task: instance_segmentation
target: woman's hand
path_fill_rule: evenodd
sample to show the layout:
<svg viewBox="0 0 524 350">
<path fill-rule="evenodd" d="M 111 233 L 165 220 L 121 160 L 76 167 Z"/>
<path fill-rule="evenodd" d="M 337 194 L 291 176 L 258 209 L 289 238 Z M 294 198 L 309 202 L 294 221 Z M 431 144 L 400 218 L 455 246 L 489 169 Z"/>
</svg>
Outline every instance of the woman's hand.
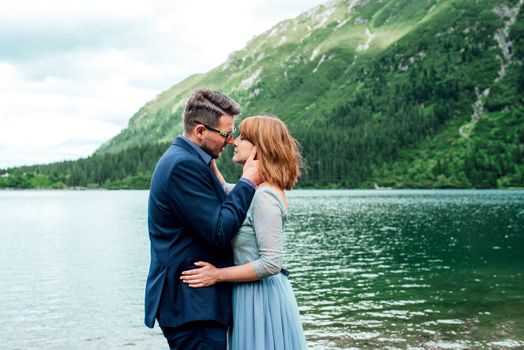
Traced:
<svg viewBox="0 0 524 350">
<path fill-rule="evenodd" d="M 190 287 L 194 288 L 198 288 L 211 286 L 220 281 L 219 278 L 220 270 L 210 263 L 204 262 L 195 262 L 195 265 L 201 267 L 197 269 L 187 270 L 182 272 L 180 279 Z"/>
<path fill-rule="evenodd" d="M 212 171 L 219 181 L 219 182 L 223 184 L 225 181 L 216 164 L 215 159 L 212 159 L 210 165 L 210 167 Z"/>
</svg>

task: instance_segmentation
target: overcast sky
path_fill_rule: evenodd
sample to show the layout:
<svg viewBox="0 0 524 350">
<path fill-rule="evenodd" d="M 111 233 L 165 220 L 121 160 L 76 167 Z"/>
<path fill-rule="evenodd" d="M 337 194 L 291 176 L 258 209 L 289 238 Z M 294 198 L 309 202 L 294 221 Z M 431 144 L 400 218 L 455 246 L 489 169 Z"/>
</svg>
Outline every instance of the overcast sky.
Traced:
<svg viewBox="0 0 524 350">
<path fill-rule="evenodd" d="M 88 156 L 101 144 L 115 135 L 126 126 L 129 119 L 140 107 L 163 91 L 192 74 L 206 72 L 222 63 L 232 51 L 242 49 L 253 36 L 260 34 L 282 20 L 295 17 L 301 13 L 325 1 L 319 0 L 221 0 L 140 0 L 136 1 L 110 0 L 0 0 L 0 169 L 12 166 L 50 162 Z"/>
</svg>

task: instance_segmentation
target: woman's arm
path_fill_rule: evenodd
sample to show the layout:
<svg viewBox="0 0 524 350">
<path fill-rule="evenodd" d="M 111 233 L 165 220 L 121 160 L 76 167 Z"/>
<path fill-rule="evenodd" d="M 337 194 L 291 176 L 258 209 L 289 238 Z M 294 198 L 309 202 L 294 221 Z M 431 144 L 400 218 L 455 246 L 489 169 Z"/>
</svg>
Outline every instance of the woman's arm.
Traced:
<svg viewBox="0 0 524 350">
<path fill-rule="evenodd" d="M 260 278 L 280 273 L 283 263 L 283 247 L 284 243 L 283 228 L 283 210 L 281 202 L 277 194 L 272 191 L 262 190 L 256 194 L 253 200 L 253 227 L 256 234 L 257 245 L 260 257 L 252 262 L 254 270 Z"/>
<path fill-rule="evenodd" d="M 225 180 L 218 168 L 216 164 L 215 159 L 212 159 L 210 164 L 210 168 L 221 184 L 225 184 Z"/>
<path fill-rule="evenodd" d="M 226 182 L 223 176 L 220 172 L 216 164 L 215 159 L 212 159 L 210 165 L 211 170 L 222 185 L 223 188 L 227 195 L 228 194 L 234 189 L 235 184 L 230 184 Z"/>
</svg>

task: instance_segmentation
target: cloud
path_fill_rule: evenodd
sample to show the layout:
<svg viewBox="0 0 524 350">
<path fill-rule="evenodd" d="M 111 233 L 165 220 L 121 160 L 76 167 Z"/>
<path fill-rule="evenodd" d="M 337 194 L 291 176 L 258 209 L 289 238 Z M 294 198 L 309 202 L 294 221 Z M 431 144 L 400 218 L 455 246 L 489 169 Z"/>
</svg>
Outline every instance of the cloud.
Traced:
<svg viewBox="0 0 524 350">
<path fill-rule="evenodd" d="M 119 132 L 138 109 L 165 89 L 193 74 L 206 72 L 225 61 L 230 52 L 243 48 L 248 40 L 282 20 L 295 16 L 322 1 L 300 0 L 291 2 L 226 0 L 222 1 L 200 0 L 189 1 L 171 0 L 145 0 L 132 2 L 120 0 L 65 1 L 61 0 L 0 1 L 0 168 L 16 165 L 48 162 L 88 156 L 101 144 Z"/>
<path fill-rule="evenodd" d="M 156 90 L 137 87 L 128 84 L 126 80 L 117 75 L 109 75 L 105 78 L 83 80 L 81 84 L 76 80 L 52 77 L 48 77 L 42 80 L 27 80 L 20 76 L 15 67 L 5 63 L 0 65 L 0 93 L 2 100 L 0 107 L 0 139 L 4 149 L 0 155 L 0 169 L 9 166 L 72 159 L 89 155 L 103 142 L 118 133 L 131 115 L 145 102 L 156 94 Z M 84 140 L 75 144 L 74 140 Z"/>
</svg>

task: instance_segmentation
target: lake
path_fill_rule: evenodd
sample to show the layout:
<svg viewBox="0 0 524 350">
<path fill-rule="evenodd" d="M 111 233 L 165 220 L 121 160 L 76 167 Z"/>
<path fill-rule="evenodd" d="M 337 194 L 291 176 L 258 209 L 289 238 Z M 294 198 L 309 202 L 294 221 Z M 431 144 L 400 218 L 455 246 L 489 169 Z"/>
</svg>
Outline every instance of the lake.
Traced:
<svg viewBox="0 0 524 350">
<path fill-rule="evenodd" d="M 310 349 L 410 349 L 524 348 L 524 191 L 470 190 L 374 190 L 364 191 L 342 190 L 296 190 L 289 193 L 290 212 L 286 229 L 286 262 L 299 305 Z M 147 191 L 0 191 L 0 349 L 168 349 L 159 328 L 151 330 L 143 326 L 143 294 L 149 263 L 149 242 L 147 232 Z"/>
</svg>

